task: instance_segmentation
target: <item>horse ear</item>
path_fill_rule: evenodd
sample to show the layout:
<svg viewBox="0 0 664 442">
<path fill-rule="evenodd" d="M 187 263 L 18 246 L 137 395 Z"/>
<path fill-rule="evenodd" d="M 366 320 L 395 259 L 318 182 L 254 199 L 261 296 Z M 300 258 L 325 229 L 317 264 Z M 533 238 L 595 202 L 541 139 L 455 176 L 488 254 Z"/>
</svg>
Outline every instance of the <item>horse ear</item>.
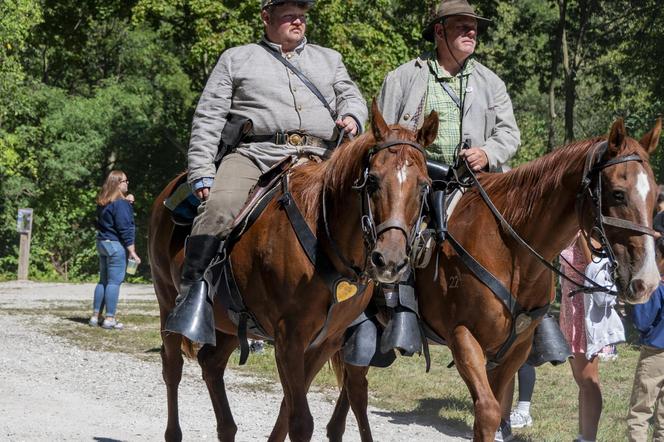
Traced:
<svg viewBox="0 0 664 442">
<path fill-rule="evenodd" d="M 658 144 L 662 128 L 662 120 L 660 116 L 657 120 L 654 127 L 650 131 L 644 135 L 640 141 L 640 143 L 645 150 L 650 154 L 654 152 Z"/>
<path fill-rule="evenodd" d="M 437 111 L 432 111 L 429 115 L 425 120 L 421 129 L 418 131 L 417 138 L 418 143 L 425 147 L 426 147 L 432 144 L 436 138 L 438 133 L 439 119 Z"/>
<path fill-rule="evenodd" d="M 608 140 L 608 149 L 607 154 L 611 157 L 615 157 L 620 150 L 626 138 L 626 130 L 623 118 L 618 118 L 613 124 L 610 130 Z"/>
<path fill-rule="evenodd" d="M 378 107 L 375 97 L 372 104 L 372 123 L 371 125 L 375 140 L 378 141 L 386 140 L 389 135 L 389 128 L 382 115 Z"/>
</svg>

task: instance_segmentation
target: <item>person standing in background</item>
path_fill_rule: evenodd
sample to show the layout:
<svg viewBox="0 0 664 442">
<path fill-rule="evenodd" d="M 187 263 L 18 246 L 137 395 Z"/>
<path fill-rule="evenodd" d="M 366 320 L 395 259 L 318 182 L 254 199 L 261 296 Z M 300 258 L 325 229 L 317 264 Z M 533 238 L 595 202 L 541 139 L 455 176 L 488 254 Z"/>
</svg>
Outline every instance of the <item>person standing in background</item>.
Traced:
<svg viewBox="0 0 664 442">
<path fill-rule="evenodd" d="M 99 257 L 99 281 L 94 290 L 93 313 L 89 321 L 90 326 L 99 326 L 99 316 L 103 303 L 106 307 L 106 316 L 102 324 L 104 329 L 122 329 L 123 325 L 116 320 L 116 311 L 120 288 L 125 276 L 127 255 L 138 263 L 142 262 L 135 250 L 135 229 L 132 204 L 126 199 L 129 182 L 125 173 L 119 170 L 113 170 L 108 175 L 97 197 L 97 209 L 96 214 L 97 236 L 96 246 Z"/>
<path fill-rule="evenodd" d="M 653 441 L 664 441 L 664 281 L 660 281 L 660 284 L 647 303 L 633 306 L 632 317 L 635 326 L 640 332 L 641 353 L 638 360 L 627 419 L 628 430 L 627 434 L 629 442 L 642 442 L 647 440 L 649 420 L 652 416 L 654 426 Z"/>
</svg>

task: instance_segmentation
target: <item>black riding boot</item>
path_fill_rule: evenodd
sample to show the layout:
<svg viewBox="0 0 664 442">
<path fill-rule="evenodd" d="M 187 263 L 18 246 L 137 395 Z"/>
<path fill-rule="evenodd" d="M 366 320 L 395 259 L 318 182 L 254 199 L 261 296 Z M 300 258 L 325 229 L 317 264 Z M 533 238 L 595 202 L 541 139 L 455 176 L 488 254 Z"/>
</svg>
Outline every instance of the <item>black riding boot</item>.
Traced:
<svg viewBox="0 0 664 442">
<path fill-rule="evenodd" d="M 185 257 L 180 286 L 180 294 L 176 300 L 176 305 L 166 321 L 165 330 L 180 334 L 193 341 L 203 344 L 216 345 L 213 305 L 213 301 L 210 297 L 208 285 L 204 278 L 205 271 L 219 249 L 221 242 L 217 237 L 208 235 L 195 235 L 187 238 L 185 249 Z"/>
<path fill-rule="evenodd" d="M 380 351 L 386 353 L 392 349 L 397 349 L 404 356 L 411 356 L 422 349 L 423 338 L 419 322 L 417 299 L 416 298 L 412 278 L 408 278 L 393 286 L 385 286 L 384 293 L 387 307 L 391 308 L 391 316 L 381 338 Z"/>
<path fill-rule="evenodd" d="M 566 362 L 568 358 L 572 356 L 571 350 L 569 344 L 563 335 L 555 318 L 547 313 L 535 330 L 532 349 L 527 362 L 531 365 L 536 367 L 548 362 L 555 366 Z"/>
<path fill-rule="evenodd" d="M 390 366 L 397 357 L 391 348 L 388 352 L 382 353 L 380 349 L 380 343 L 383 327 L 375 317 L 376 313 L 375 307 L 370 306 L 349 327 L 346 332 L 344 346 L 342 347 L 344 362 L 357 366 L 370 366 L 384 368 Z"/>
</svg>

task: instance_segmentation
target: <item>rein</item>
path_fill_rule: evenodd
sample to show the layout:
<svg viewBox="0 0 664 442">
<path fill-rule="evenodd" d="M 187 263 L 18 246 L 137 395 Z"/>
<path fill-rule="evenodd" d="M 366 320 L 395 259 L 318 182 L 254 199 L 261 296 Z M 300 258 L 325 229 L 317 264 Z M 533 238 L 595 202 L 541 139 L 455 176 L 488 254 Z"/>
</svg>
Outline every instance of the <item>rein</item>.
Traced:
<svg viewBox="0 0 664 442">
<path fill-rule="evenodd" d="M 602 210 L 602 183 L 601 170 L 622 163 L 631 161 L 644 162 L 638 155 L 632 154 L 607 160 L 594 162 L 605 154 L 608 148 L 608 142 L 604 141 L 598 144 L 587 156 L 584 168 L 584 176 L 581 183 L 581 190 L 577 193 L 576 210 L 580 225 L 583 225 L 583 216 L 585 204 L 588 199 L 593 202 L 593 225 L 590 232 L 582 231 L 585 240 L 591 251 L 601 257 L 608 257 L 613 279 L 619 266 L 608 241 L 604 226 L 609 226 L 655 237 L 655 231 L 651 228 L 622 219 L 603 215 Z M 593 246 L 591 239 L 594 233 L 600 240 L 600 249 Z M 594 189 L 591 185 L 595 182 Z M 580 272 L 574 269 L 578 274 Z"/>
<path fill-rule="evenodd" d="M 390 229 L 400 230 L 405 236 L 407 240 L 407 249 L 408 255 L 415 239 L 400 220 L 388 219 L 377 226 L 371 209 L 370 196 L 367 187 L 371 158 L 382 150 L 399 145 L 407 145 L 416 149 L 426 158 L 426 154 L 422 146 L 418 143 L 406 140 L 393 140 L 381 143 L 369 150 L 363 160 L 363 171 L 351 188 L 361 193 L 362 207 L 361 225 L 364 243 L 364 269 L 361 270 L 355 266 L 344 256 L 330 231 L 327 213 L 327 197 L 326 186 L 323 186 L 322 205 L 323 222 L 326 236 L 335 255 L 346 267 L 351 269 L 358 278 L 366 273 L 369 251 L 374 248 L 378 237 Z M 420 215 L 422 212 L 426 201 L 423 197 L 420 209 Z M 418 228 L 421 221 L 421 215 L 418 220 L 416 228 Z M 428 191 L 428 187 L 423 190 L 424 196 Z"/>
<path fill-rule="evenodd" d="M 609 143 L 603 142 L 589 152 L 586 161 L 580 190 L 576 198 L 577 215 L 581 224 L 584 205 L 588 195 L 593 203 L 594 224 L 592 230 L 600 236 L 601 249 L 594 248 L 590 242 L 590 235 L 584 231 L 584 237 L 594 253 L 609 257 L 613 271 L 617 270 L 617 264 L 604 230 L 604 224 L 643 234 L 654 236 L 654 229 L 619 218 L 610 217 L 602 215 L 601 194 L 601 170 L 628 161 L 643 161 L 638 155 L 632 154 L 605 161 L 597 161 L 595 157 L 600 158 L 606 151 Z M 510 335 L 492 359 L 487 362 L 487 369 L 495 368 L 500 362 L 520 333 L 536 319 L 545 314 L 550 304 L 528 311 L 523 310 L 516 299 L 506 287 L 474 258 L 447 232 L 447 236 L 451 244 L 464 263 L 503 303 L 510 312 L 513 319 Z M 483 200 L 504 229 L 522 246 L 540 261 L 546 268 L 580 288 L 572 293 L 595 291 L 618 294 L 609 287 L 601 286 L 571 266 L 570 267 L 593 286 L 582 286 L 555 267 L 523 239 L 507 221 L 495 206 L 469 165 L 464 161 L 467 172 Z M 459 182 L 457 177 L 458 186 L 468 187 L 465 183 Z M 596 188 L 590 187 L 595 177 Z"/>
<path fill-rule="evenodd" d="M 367 187 L 367 182 L 369 174 L 369 165 L 372 157 L 379 152 L 388 148 L 400 145 L 407 145 L 418 150 L 426 160 L 426 154 L 421 145 L 415 142 L 404 140 L 394 140 L 390 141 L 386 141 L 370 149 L 365 159 L 364 166 L 364 171 L 355 183 L 353 189 L 362 192 L 362 208 L 363 214 L 361 220 L 366 249 L 370 249 L 374 247 L 378 237 L 388 230 L 395 229 L 399 230 L 403 233 L 407 240 L 408 248 L 407 253 L 409 256 L 414 240 L 414 236 L 412 231 L 408 232 L 406 227 L 401 221 L 394 219 L 389 219 L 376 226 L 371 208 L 370 197 Z M 422 198 L 422 202 L 420 208 L 420 214 L 422 213 L 426 199 Z M 423 198 L 428 192 L 428 186 L 423 189 Z M 414 231 L 417 233 L 421 216 Z"/>
<path fill-rule="evenodd" d="M 325 183 L 322 192 L 322 215 L 325 233 L 332 250 L 341 263 L 354 274 L 351 280 L 340 274 L 319 245 L 319 241 L 309 227 L 297 206 L 288 188 L 288 179 L 286 175 L 282 181 L 283 194 L 279 201 L 285 210 L 300 244 L 308 258 L 322 278 L 333 295 L 333 301 L 329 309 L 323 326 L 309 346 L 310 348 L 319 345 L 326 337 L 334 309 L 336 305 L 358 294 L 363 293 L 370 278 L 367 272 L 370 251 L 375 245 L 378 237 L 383 233 L 391 229 L 400 230 L 406 236 L 409 251 L 414 241 L 414 236 L 409 233 L 401 221 L 394 219 L 389 219 L 377 226 L 372 213 L 369 193 L 367 186 L 371 158 L 380 151 L 394 146 L 405 145 L 417 149 L 426 158 L 425 152 L 421 145 L 415 142 L 407 140 L 394 140 L 381 143 L 370 149 L 364 156 L 362 172 L 353 185 L 353 189 L 361 193 L 362 207 L 361 225 L 364 243 L 364 268 L 362 269 L 352 264 L 349 259 L 345 257 L 331 234 L 327 214 L 327 196 Z M 425 202 L 423 197 L 420 209 L 421 215 Z M 419 228 L 420 217 L 417 224 Z M 429 191 L 425 189 L 423 193 Z"/>
<path fill-rule="evenodd" d="M 603 142 L 590 152 L 586 158 L 586 163 L 580 190 L 577 195 L 577 215 L 581 224 L 587 192 L 593 202 L 594 224 L 591 230 L 600 236 L 601 248 L 596 248 L 591 244 L 590 235 L 583 230 L 584 236 L 594 254 L 604 257 L 608 257 L 611 263 L 612 270 L 617 269 L 617 263 L 604 230 L 604 225 L 609 225 L 638 233 L 654 236 L 656 232 L 652 229 L 623 219 L 603 215 L 601 201 L 601 170 L 622 163 L 632 161 L 643 162 L 639 155 L 633 154 L 595 163 L 595 154 L 599 152 L 598 159 L 606 150 L 609 143 Z M 570 266 L 580 276 L 592 285 L 591 287 L 582 286 L 559 270 L 534 249 L 518 234 L 497 209 L 471 169 L 466 163 L 469 174 L 486 204 L 500 223 L 516 241 L 526 249 L 551 271 L 579 288 L 577 292 L 600 291 L 615 295 L 618 294 L 609 287 L 601 286 L 581 272 Z M 594 191 L 589 185 L 593 182 L 593 178 L 597 178 Z"/>
</svg>

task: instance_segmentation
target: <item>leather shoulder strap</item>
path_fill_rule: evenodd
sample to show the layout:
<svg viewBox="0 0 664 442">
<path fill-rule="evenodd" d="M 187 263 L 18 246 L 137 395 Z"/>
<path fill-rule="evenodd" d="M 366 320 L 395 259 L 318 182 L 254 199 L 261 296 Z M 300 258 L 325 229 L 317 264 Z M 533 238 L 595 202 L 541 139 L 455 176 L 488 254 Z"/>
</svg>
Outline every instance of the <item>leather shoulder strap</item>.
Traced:
<svg viewBox="0 0 664 442">
<path fill-rule="evenodd" d="M 272 48 L 267 45 L 264 41 L 258 43 L 271 55 L 295 74 L 310 90 L 321 102 L 328 111 L 333 120 L 336 121 L 338 116 L 337 112 L 332 109 L 320 91 L 304 74 Z"/>
</svg>

